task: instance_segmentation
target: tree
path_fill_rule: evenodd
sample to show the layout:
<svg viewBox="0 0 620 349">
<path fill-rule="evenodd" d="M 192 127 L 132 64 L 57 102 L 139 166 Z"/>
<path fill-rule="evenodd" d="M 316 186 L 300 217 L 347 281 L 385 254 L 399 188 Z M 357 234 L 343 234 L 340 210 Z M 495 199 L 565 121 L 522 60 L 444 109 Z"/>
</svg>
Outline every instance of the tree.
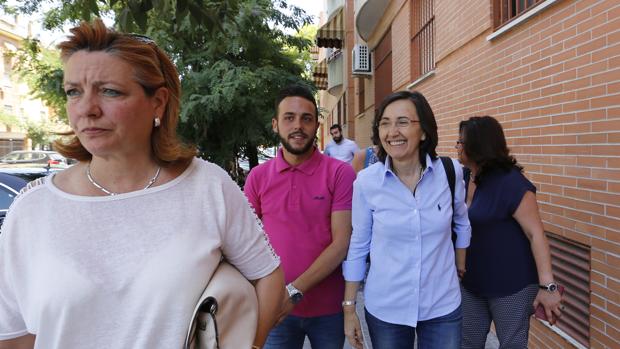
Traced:
<svg viewBox="0 0 620 349">
<path fill-rule="evenodd" d="M 23 129 L 25 127 L 27 138 L 31 139 L 33 148 L 37 148 L 43 149 L 44 146 L 48 145 L 52 142 L 53 138 L 53 132 L 49 123 L 44 121 L 36 122 L 31 121 L 27 121 L 22 124 Z"/>
<path fill-rule="evenodd" d="M 65 106 L 66 100 L 62 82 L 63 76 L 62 68 L 58 52 L 42 48 L 38 40 L 28 38 L 22 42 L 22 45 L 14 55 L 16 59 L 15 69 L 17 70 L 20 78 L 26 82 L 31 92 L 32 97 L 41 99 L 49 107 L 53 109 L 58 120 L 66 123 L 67 119 Z"/>
<path fill-rule="evenodd" d="M 45 23 L 49 28 L 95 15 L 113 15 L 117 27 L 125 31 L 140 31 L 152 37 L 171 56 L 178 68 L 183 88 L 180 133 L 190 141 L 197 144 L 203 157 L 218 164 L 233 173 L 237 157 L 247 155 L 251 168 L 258 163 L 257 147 L 274 145 L 278 140 L 271 130 L 270 120 L 275 113 L 273 103 L 277 91 L 286 84 L 299 83 L 312 86 L 307 76 L 302 75 L 306 69 L 303 54 L 311 44 L 311 39 L 291 33 L 310 23 L 310 18 L 301 9 L 288 5 L 284 0 L 176 0 L 81 0 L 60 2 L 56 8 L 47 13 Z M 20 11 L 33 11 L 39 8 L 42 0 L 24 1 Z"/>
</svg>

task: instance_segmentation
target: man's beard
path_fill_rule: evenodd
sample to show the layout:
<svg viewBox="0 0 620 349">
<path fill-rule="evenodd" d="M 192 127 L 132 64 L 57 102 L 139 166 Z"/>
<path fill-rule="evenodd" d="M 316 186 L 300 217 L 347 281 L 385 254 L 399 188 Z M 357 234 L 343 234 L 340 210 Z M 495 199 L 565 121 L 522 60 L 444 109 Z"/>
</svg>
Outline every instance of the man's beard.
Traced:
<svg viewBox="0 0 620 349">
<path fill-rule="evenodd" d="M 284 137 L 280 134 L 278 134 L 282 145 L 289 153 L 296 155 L 303 155 L 307 153 L 312 148 L 314 144 L 314 140 L 316 136 L 310 137 L 307 138 L 307 142 L 300 148 L 294 148 L 288 141 L 288 137 Z M 288 136 L 290 137 L 296 134 L 301 134 L 307 137 L 308 136 L 301 132 L 296 132 Z"/>
<path fill-rule="evenodd" d="M 343 136 L 341 135 L 337 137 L 333 137 L 333 139 L 336 143 L 340 143 L 343 139 Z"/>
</svg>

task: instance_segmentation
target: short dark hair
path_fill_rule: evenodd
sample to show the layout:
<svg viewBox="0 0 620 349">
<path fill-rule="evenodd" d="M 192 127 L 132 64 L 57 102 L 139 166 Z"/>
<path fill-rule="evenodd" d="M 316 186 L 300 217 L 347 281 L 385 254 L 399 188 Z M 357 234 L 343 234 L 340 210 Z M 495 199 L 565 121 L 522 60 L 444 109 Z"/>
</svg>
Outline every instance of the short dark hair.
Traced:
<svg viewBox="0 0 620 349">
<path fill-rule="evenodd" d="M 342 129 L 341 125 L 336 123 L 337 124 L 333 124 L 330 128 L 330 131 L 334 129 L 338 129 L 342 134 Z"/>
<path fill-rule="evenodd" d="M 280 103 L 287 97 L 300 97 L 305 99 L 309 101 L 314 105 L 315 111 L 315 116 L 318 122 L 318 107 L 314 96 L 312 91 L 308 88 L 302 85 L 296 84 L 292 85 L 288 85 L 279 91 L 275 102 L 276 118 Z"/>
<path fill-rule="evenodd" d="M 507 171 L 513 168 L 522 169 L 514 157 L 509 154 L 509 151 L 501 124 L 494 118 L 490 116 L 475 116 L 465 120 L 461 121 L 459 125 L 459 134 L 463 141 L 462 148 L 469 161 L 475 163 L 478 168 L 474 181 L 477 185 L 491 170 L 500 169 Z"/>
<path fill-rule="evenodd" d="M 373 134 L 372 138 L 373 142 L 377 147 L 377 155 L 381 162 L 385 162 L 387 154 L 381 143 L 379 135 L 379 124 L 387 106 L 396 101 L 401 100 L 409 100 L 415 106 L 419 119 L 421 128 L 426 136 L 425 140 L 421 142 L 419 149 L 420 163 L 426 167 L 426 155 L 428 154 L 433 160 L 437 158 L 436 148 L 438 143 L 438 139 L 437 124 L 432 110 L 427 100 L 420 92 L 414 91 L 400 91 L 392 93 L 384 98 L 376 112 L 372 128 Z"/>
</svg>

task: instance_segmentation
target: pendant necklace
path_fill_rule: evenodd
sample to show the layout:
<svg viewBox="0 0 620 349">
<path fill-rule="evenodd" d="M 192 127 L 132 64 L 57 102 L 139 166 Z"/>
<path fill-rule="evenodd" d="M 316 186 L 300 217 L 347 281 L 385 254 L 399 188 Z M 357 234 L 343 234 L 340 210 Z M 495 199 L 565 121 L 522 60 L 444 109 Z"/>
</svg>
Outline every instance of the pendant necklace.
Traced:
<svg viewBox="0 0 620 349">
<path fill-rule="evenodd" d="M 86 172 L 87 177 L 91 184 L 92 184 L 97 188 L 108 195 L 112 196 L 117 195 L 119 194 L 114 192 L 113 192 L 105 188 L 94 180 L 91 174 L 91 170 L 90 169 L 91 164 L 90 161 L 87 167 Z M 156 181 L 158 178 L 160 174 L 161 168 L 161 166 L 159 166 L 155 174 L 149 181 L 146 186 L 141 190 L 144 190 L 150 188 Z"/>
</svg>

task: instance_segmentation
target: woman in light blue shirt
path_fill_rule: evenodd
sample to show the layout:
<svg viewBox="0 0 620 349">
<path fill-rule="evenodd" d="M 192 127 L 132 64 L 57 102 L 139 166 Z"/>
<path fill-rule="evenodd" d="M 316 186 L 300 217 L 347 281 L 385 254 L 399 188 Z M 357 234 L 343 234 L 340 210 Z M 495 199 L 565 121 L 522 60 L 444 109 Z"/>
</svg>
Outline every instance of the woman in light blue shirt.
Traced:
<svg viewBox="0 0 620 349">
<path fill-rule="evenodd" d="M 412 348 L 417 334 L 419 349 L 437 348 L 448 349 L 460 347 L 462 319 L 460 304 L 461 298 L 455 262 L 455 250 L 451 240 L 452 222 L 457 236 L 456 247 L 459 272 L 464 272 L 465 249 L 469 244 L 471 231 L 464 201 L 465 194 L 462 167 L 453 160 L 456 176 L 454 206 L 445 170 L 435 150 L 438 142 L 437 126 L 432 110 L 423 95 L 417 92 L 402 91 L 391 94 L 380 104 L 373 126 L 373 140 L 378 146 L 378 156 L 381 161 L 360 172 L 354 184 L 352 215 L 353 231 L 347 258 L 343 265 L 346 287 L 343 305 L 345 316 L 345 333 L 353 347 L 362 348 L 362 338 L 359 320 L 355 311 L 356 293 L 366 271 L 366 259 L 369 253 L 371 262 L 365 288 L 365 314 L 373 347 L 377 349 Z"/>
</svg>

